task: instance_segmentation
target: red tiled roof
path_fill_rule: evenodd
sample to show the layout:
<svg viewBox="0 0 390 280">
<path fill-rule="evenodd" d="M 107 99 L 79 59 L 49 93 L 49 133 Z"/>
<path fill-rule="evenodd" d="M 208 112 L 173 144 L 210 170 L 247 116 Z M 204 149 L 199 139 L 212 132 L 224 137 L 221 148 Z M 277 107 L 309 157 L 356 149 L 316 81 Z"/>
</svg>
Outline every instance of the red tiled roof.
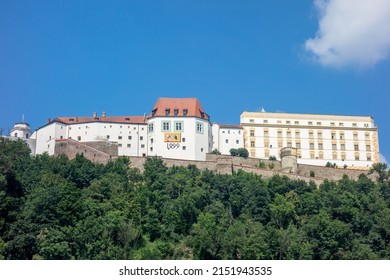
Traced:
<svg viewBox="0 0 390 280">
<path fill-rule="evenodd" d="M 100 122 L 116 123 L 133 124 L 146 124 L 146 120 L 144 116 L 110 116 L 102 117 L 98 116 L 100 117 L 59 117 L 55 118 L 52 122 L 58 121 L 59 122 L 66 124 L 77 124 L 81 123 Z"/>
<path fill-rule="evenodd" d="M 168 116 L 172 117 L 175 116 L 184 117 L 182 116 L 191 117 L 197 117 L 202 119 L 209 120 L 210 119 L 209 115 L 205 113 L 197 98 L 159 98 L 154 107 L 151 114 L 148 116 L 149 118 L 156 117 L 163 117 Z M 169 114 L 166 116 L 166 110 L 169 110 Z M 184 110 L 187 110 L 187 114 L 185 116 Z M 174 113 L 177 109 L 177 114 Z"/>
</svg>

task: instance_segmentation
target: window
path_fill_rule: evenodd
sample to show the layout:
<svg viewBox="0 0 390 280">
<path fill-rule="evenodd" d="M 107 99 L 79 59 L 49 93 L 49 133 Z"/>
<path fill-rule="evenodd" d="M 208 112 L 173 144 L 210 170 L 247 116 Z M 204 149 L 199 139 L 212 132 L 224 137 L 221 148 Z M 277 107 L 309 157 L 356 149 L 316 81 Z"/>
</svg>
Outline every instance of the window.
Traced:
<svg viewBox="0 0 390 280">
<path fill-rule="evenodd" d="M 60 136 L 60 139 L 63 139 L 63 136 Z"/>
<path fill-rule="evenodd" d="M 357 127 L 357 123 L 353 123 L 352 125 L 353 127 Z"/>
<path fill-rule="evenodd" d="M 174 109 L 174 116 L 177 116 L 179 111 L 178 109 Z"/>
<path fill-rule="evenodd" d="M 156 113 L 157 109 L 154 109 L 152 112 L 152 117 L 154 117 Z"/>
<path fill-rule="evenodd" d="M 79 141 L 81 141 L 81 136 L 78 136 L 77 139 Z"/>
<path fill-rule="evenodd" d="M 264 141 L 264 147 L 269 147 L 269 142 L 268 141 Z"/>
<path fill-rule="evenodd" d="M 360 156 L 359 153 L 356 153 L 355 156 L 355 160 L 360 160 Z"/>
<path fill-rule="evenodd" d="M 323 124 L 321 122 L 317 122 L 317 126 L 318 124 L 319 126 Z"/>
<path fill-rule="evenodd" d="M 152 137 L 150 140 L 151 145 L 152 145 L 154 141 Z"/>
<path fill-rule="evenodd" d="M 253 137 L 255 136 L 255 131 L 254 130 L 250 130 L 250 136 Z"/>
<path fill-rule="evenodd" d="M 110 139 L 110 135 L 105 136 L 108 138 L 106 139 Z"/>
<path fill-rule="evenodd" d="M 131 144 L 127 144 L 127 148 L 130 148 L 131 146 Z"/>
<path fill-rule="evenodd" d="M 368 141 L 370 140 L 369 134 L 365 134 L 365 140 Z"/>
<path fill-rule="evenodd" d="M 291 121 L 286 121 L 286 124 L 291 124 Z"/>
<path fill-rule="evenodd" d="M 299 142 L 296 143 L 296 148 L 299 149 L 301 149 L 301 143 Z"/>
<path fill-rule="evenodd" d="M 143 144 L 142 143 L 141 148 L 145 148 L 145 145 Z"/>
<path fill-rule="evenodd" d="M 371 146 L 370 145 L 366 145 L 366 151 L 371 151 Z"/>
<path fill-rule="evenodd" d="M 170 131 L 170 122 L 168 121 L 163 121 L 162 124 L 162 131 L 166 131 L 164 132 Z"/>
<path fill-rule="evenodd" d="M 295 138 L 300 138 L 300 132 L 296 132 L 295 134 Z"/>
<path fill-rule="evenodd" d="M 322 132 L 318 132 L 318 139 L 322 139 L 323 137 L 323 136 Z"/>
<path fill-rule="evenodd" d="M 340 133 L 340 139 L 343 140 L 345 139 L 344 133 Z"/>
<path fill-rule="evenodd" d="M 319 143 L 318 145 L 318 149 L 321 150 L 323 150 L 323 143 Z"/>
<path fill-rule="evenodd" d="M 287 147 L 292 147 L 292 142 L 290 141 L 287 142 Z"/>
<path fill-rule="evenodd" d="M 186 138 L 182 138 L 182 142 L 186 142 Z"/>
<path fill-rule="evenodd" d="M 332 160 L 337 160 L 337 153 L 333 153 L 332 158 L 334 159 Z"/>
<path fill-rule="evenodd" d="M 339 123 L 339 126 L 344 126 L 344 123 Z"/>
<path fill-rule="evenodd" d="M 342 153 L 341 156 L 342 161 L 345 161 L 346 159 L 346 154 L 344 153 Z"/>
<path fill-rule="evenodd" d="M 371 161 L 372 159 L 370 154 L 367 154 L 367 161 Z"/>
<path fill-rule="evenodd" d="M 278 147 L 281 148 L 282 148 L 283 144 L 283 142 L 282 141 L 278 141 Z"/>
<path fill-rule="evenodd" d="M 282 131 L 278 131 L 278 137 L 281 138 L 283 134 L 282 135 Z"/>
<path fill-rule="evenodd" d="M 354 133 L 353 138 L 353 140 L 358 140 L 358 134 L 356 133 Z"/>
<path fill-rule="evenodd" d="M 315 149 L 315 147 L 314 143 L 310 143 L 310 149 L 313 150 Z"/>
<path fill-rule="evenodd" d="M 265 124 L 268 124 L 268 120 L 263 120 L 264 125 Z"/>
<path fill-rule="evenodd" d="M 228 130 L 228 134 L 230 134 L 230 130 Z"/>
<path fill-rule="evenodd" d="M 331 126 L 335 126 L 335 123 L 333 122 L 330 123 Z"/>
<path fill-rule="evenodd" d="M 314 138 L 314 133 L 313 132 L 309 132 L 309 138 L 312 139 Z"/>
<path fill-rule="evenodd" d="M 269 158 L 270 157 L 270 153 L 268 149 L 266 150 L 265 150 L 264 154 L 265 158 Z"/>
<path fill-rule="evenodd" d="M 266 130 L 264 132 L 264 137 L 269 137 L 269 132 L 270 131 Z"/>
<path fill-rule="evenodd" d="M 182 146 L 182 150 L 186 150 L 186 146 Z"/>
<path fill-rule="evenodd" d="M 118 136 L 118 139 L 121 140 L 122 138 L 122 136 Z"/>
<path fill-rule="evenodd" d="M 239 144 L 239 140 L 236 140 L 236 144 Z"/>
<path fill-rule="evenodd" d="M 255 147 L 255 141 L 251 141 L 250 143 L 250 147 Z"/>
<path fill-rule="evenodd" d="M 332 150 L 337 150 L 337 145 L 336 144 L 332 144 Z"/>
<path fill-rule="evenodd" d="M 143 136 L 140 136 L 140 141 L 143 141 Z"/>
<path fill-rule="evenodd" d="M 281 120 L 277 120 L 277 124 L 281 124 L 282 123 Z"/>
<path fill-rule="evenodd" d="M 150 151 L 153 151 L 153 147 L 150 147 Z"/>
<path fill-rule="evenodd" d="M 307 123 L 309 124 L 307 125 L 313 125 L 313 122 L 311 121 Z"/>
<path fill-rule="evenodd" d="M 165 116 L 169 116 L 170 112 L 170 109 L 165 109 Z"/>
<path fill-rule="evenodd" d="M 178 132 L 182 132 L 183 130 L 183 122 L 179 121 L 175 122 L 175 131 Z"/>
<path fill-rule="evenodd" d="M 201 148 L 201 152 L 205 151 L 203 150 L 205 149 Z"/>
<path fill-rule="evenodd" d="M 228 144 L 229 142 L 228 138 L 227 140 L 226 138 L 225 143 Z"/>
<path fill-rule="evenodd" d="M 345 144 L 341 144 L 341 150 L 344 151 L 345 151 Z"/>
<path fill-rule="evenodd" d="M 289 131 L 287 131 L 287 138 L 291 138 L 291 132 Z"/>
<path fill-rule="evenodd" d="M 202 134 L 203 134 L 204 129 L 203 131 L 203 124 L 198 122 L 197 122 L 196 127 L 196 132 Z"/>
<path fill-rule="evenodd" d="M 154 130 L 154 125 L 155 124 L 151 123 L 148 125 L 148 130 L 149 132 L 153 132 Z"/>
<path fill-rule="evenodd" d="M 336 139 L 336 133 L 331 133 L 331 139 L 334 139 L 332 140 Z"/>
<path fill-rule="evenodd" d="M 324 156 L 322 151 L 321 153 L 320 151 L 319 155 L 319 159 L 323 159 Z"/>
<path fill-rule="evenodd" d="M 315 159 L 315 157 L 314 153 L 311 153 L 310 156 L 311 159 Z"/>
<path fill-rule="evenodd" d="M 250 119 L 250 123 L 254 123 L 254 119 Z"/>
<path fill-rule="evenodd" d="M 187 116 L 188 114 L 188 109 L 183 109 L 183 116 Z"/>
<path fill-rule="evenodd" d="M 354 144 L 356 145 L 354 145 L 354 150 L 357 151 L 359 151 L 359 145 Z"/>
<path fill-rule="evenodd" d="M 128 140 L 132 140 L 132 136 L 128 136 Z"/>
<path fill-rule="evenodd" d="M 299 125 L 299 121 L 295 121 L 295 125 Z"/>
<path fill-rule="evenodd" d="M 122 147 L 122 144 L 118 144 L 118 147 Z"/>
</svg>

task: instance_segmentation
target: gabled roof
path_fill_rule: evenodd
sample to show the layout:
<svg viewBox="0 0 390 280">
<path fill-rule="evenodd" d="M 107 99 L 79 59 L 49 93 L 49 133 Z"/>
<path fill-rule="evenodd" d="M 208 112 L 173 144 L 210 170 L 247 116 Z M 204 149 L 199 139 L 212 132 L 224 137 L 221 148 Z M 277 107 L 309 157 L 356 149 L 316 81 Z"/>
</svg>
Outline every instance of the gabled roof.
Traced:
<svg viewBox="0 0 390 280">
<path fill-rule="evenodd" d="M 58 117 L 51 121 L 54 122 L 60 122 L 66 124 L 78 124 L 83 123 L 100 122 L 105 123 L 103 122 L 112 123 L 134 124 L 146 124 L 146 121 L 144 116 L 110 116 L 102 117 L 98 116 L 100 117 Z"/>
<path fill-rule="evenodd" d="M 147 118 L 160 117 L 167 117 L 165 116 L 174 117 L 195 117 L 203 119 L 208 120 L 210 119 L 209 115 L 205 113 L 202 107 L 197 98 L 159 98 L 154 107 L 151 113 Z"/>
</svg>

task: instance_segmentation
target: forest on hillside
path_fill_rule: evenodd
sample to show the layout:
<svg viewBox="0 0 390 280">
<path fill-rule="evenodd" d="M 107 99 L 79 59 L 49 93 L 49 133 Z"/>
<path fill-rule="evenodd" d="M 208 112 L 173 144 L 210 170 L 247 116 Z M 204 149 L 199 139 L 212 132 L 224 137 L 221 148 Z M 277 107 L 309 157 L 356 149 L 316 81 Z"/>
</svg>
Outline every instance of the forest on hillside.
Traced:
<svg viewBox="0 0 390 280">
<path fill-rule="evenodd" d="M 127 259 L 217 259 L 252 260 L 323 259 L 328 260 L 349 259 L 390 259 L 390 191 L 389 172 L 385 164 L 377 164 L 372 171 L 377 172 L 377 181 L 372 181 L 363 173 L 356 182 L 345 176 L 340 182 L 326 181 L 319 186 L 301 181 L 295 181 L 279 175 L 265 180 L 257 175 L 240 171 L 231 175 L 221 175 L 208 170 L 200 171 L 195 166 L 167 168 L 159 158 L 147 158 L 144 172 L 129 167 L 129 159 L 120 158 L 105 165 L 92 163 L 80 155 L 69 161 L 65 156 L 55 157 L 45 155 L 31 156 L 28 147 L 22 142 L 0 138 L 0 259 L 45 259 L 49 260 L 86 259 L 90 260 Z"/>
</svg>

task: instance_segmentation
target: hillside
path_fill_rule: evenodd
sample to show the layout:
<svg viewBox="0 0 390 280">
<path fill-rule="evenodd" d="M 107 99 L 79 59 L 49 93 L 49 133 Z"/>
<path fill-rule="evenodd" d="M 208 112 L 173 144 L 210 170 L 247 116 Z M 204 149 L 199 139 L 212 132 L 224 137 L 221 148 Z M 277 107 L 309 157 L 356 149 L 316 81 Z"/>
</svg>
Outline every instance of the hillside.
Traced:
<svg viewBox="0 0 390 280">
<path fill-rule="evenodd" d="M 239 170 L 231 175 L 218 173 L 208 170 L 201 171 L 195 165 L 167 167 L 160 158 L 147 158 L 143 172 L 131 167 L 127 158 L 119 158 L 105 165 L 90 162 L 81 155 L 72 160 L 63 156 L 53 157 L 42 155 L 31 157 L 28 148 L 23 142 L 0 139 L 0 259 L 390 259 L 390 190 L 389 173 L 385 165 L 374 166 L 379 178 L 375 182 L 363 174 L 356 180 L 345 177 L 338 181 L 325 181 L 320 185 L 277 175 L 265 179 L 260 176 Z"/>
</svg>

